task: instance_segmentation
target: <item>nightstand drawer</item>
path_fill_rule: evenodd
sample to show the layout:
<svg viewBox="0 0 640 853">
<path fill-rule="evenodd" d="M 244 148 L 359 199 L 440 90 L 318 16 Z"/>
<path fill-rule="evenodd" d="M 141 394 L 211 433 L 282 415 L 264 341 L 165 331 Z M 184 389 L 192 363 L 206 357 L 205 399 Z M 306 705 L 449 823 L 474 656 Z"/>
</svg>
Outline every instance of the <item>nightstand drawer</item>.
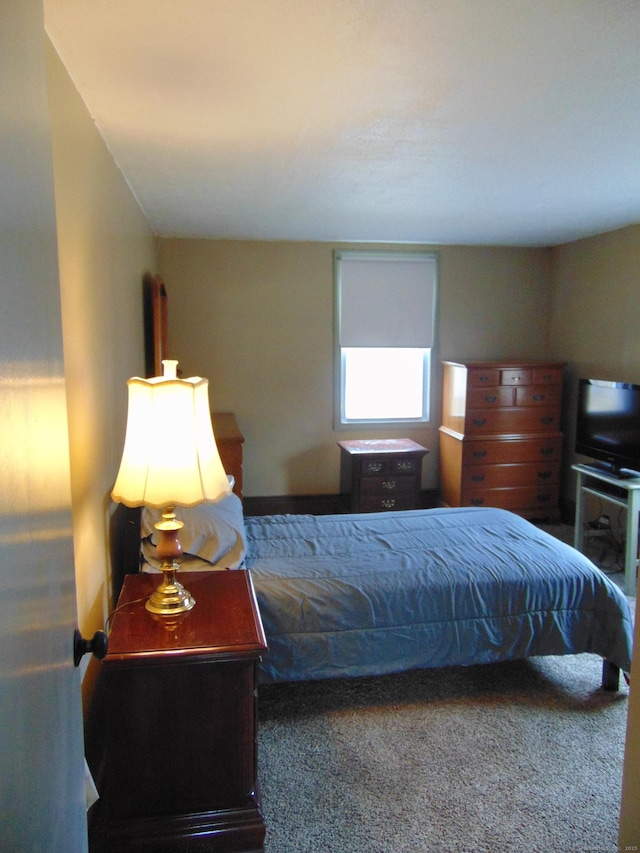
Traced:
<svg viewBox="0 0 640 853">
<path fill-rule="evenodd" d="M 416 501 L 414 495 L 402 495 L 395 494 L 386 496 L 378 495 L 364 495 L 360 497 L 357 512 L 380 512 L 398 510 L 411 510 L 416 509 Z"/>
<path fill-rule="evenodd" d="M 360 484 L 361 491 L 363 495 L 377 494 L 383 496 L 390 494 L 411 494 L 415 492 L 415 477 L 411 476 L 395 476 L 390 474 L 386 476 L 362 477 Z"/>
</svg>

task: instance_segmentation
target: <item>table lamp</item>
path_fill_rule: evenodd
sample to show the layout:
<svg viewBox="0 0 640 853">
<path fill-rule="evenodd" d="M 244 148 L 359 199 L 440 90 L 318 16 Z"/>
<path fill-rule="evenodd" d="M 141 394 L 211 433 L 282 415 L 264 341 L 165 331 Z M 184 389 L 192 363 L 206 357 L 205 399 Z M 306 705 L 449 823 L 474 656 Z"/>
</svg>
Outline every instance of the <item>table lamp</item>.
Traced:
<svg viewBox="0 0 640 853">
<path fill-rule="evenodd" d="M 208 380 L 198 377 L 179 380 L 176 376 L 177 361 L 163 360 L 164 375 L 147 379 L 135 377 L 128 381 L 128 415 L 122 460 L 112 493 L 113 500 L 131 507 L 145 506 L 162 510 L 162 519 L 155 526 L 159 533 L 156 551 L 163 574 L 163 580 L 144 605 L 152 614 L 173 615 L 190 610 L 195 604 L 194 598 L 175 578 L 182 549 L 179 539 L 179 530 L 185 525 L 175 517 L 175 506 L 192 507 L 203 502 L 215 501 L 231 492 L 229 481 L 222 465 L 212 429 L 208 393 Z"/>
</svg>

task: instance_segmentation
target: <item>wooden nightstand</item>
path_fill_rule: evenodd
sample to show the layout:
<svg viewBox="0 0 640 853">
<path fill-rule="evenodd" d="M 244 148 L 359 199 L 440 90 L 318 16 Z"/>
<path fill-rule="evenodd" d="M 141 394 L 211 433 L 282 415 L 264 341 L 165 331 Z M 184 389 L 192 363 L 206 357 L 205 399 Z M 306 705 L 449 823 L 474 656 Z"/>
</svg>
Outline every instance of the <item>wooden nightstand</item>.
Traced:
<svg viewBox="0 0 640 853">
<path fill-rule="evenodd" d="M 146 611 L 143 603 L 159 580 L 159 575 L 127 575 L 109 636 L 109 652 L 103 661 L 106 743 L 102 791 L 105 850 L 192 851 L 262 851 L 265 830 L 258 790 L 256 740 L 257 723 L 256 694 L 258 661 L 267 648 L 249 572 L 241 570 L 184 574 L 181 579 L 197 601 L 194 609 L 178 617 L 155 617 Z"/>
<path fill-rule="evenodd" d="M 354 440 L 337 442 L 341 449 L 341 475 L 340 492 L 347 497 L 349 509 L 353 512 L 364 512 L 415 509 L 419 507 L 422 460 L 429 450 L 409 439 L 388 439 L 384 440 Z"/>
</svg>

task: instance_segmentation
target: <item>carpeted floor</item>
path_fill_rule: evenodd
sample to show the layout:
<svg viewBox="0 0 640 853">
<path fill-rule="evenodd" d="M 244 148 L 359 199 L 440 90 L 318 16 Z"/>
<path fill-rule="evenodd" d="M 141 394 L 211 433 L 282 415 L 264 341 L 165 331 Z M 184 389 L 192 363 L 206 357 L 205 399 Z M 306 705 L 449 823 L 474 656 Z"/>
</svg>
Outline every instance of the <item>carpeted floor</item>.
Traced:
<svg viewBox="0 0 640 853">
<path fill-rule="evenodd" d="M 410 851 L 472 853 L 599 853 L 616 851 L 628 689 L 624 682 L 618 694 L 600 690 L 601 660 L 591 654 L 561 658 L 545 658 L 487 666 L 423 670 L 376 678 L 341 680 L 261 687 L 259 698 L 259 768 L 267 826 L 266 853 L 406 853 Z"/>
</svg>

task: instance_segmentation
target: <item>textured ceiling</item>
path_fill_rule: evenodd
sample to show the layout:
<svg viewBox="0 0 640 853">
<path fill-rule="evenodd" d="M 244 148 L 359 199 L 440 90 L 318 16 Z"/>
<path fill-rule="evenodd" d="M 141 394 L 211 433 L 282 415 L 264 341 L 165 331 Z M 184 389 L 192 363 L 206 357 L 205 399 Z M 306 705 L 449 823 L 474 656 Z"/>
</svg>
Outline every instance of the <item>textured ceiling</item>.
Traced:
<svg viewBox="0 0 640 853">
<path fill-rule="evenodd" d="M 636 0 L 44 0 L 46 29 L 108 147 L 157 234 L 173 236 L 299 240 L 390 241 L 460 244 L 550 245 L 640 222 L 640 2 Z"/>
</svg>

